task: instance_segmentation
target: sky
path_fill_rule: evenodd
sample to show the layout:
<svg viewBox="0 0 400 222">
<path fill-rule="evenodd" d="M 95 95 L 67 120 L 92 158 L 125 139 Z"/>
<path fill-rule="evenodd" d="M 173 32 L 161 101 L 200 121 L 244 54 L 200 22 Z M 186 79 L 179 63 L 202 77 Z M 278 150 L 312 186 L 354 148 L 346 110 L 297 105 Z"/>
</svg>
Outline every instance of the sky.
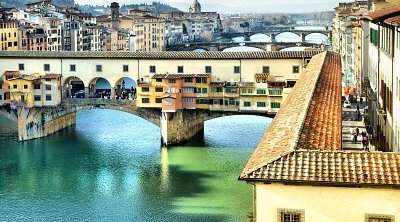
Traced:
<svg viewBox="0 0 400 222">
<path fill-rule="evenodd" d="M 278 0 L 228 0 L 198 0 L 202 5 L 203 11 L 216 11 L 220 13 L 247 12 L 301 12 L 324 11 L 332 11 L 333 7 L 337 6 L 339 2 L 349 2 L 349 0 Z M 124 4 L 151 3 L 154 0 L 75 0 L 76 3 L 80 4 L 107 5 L 114 1 Z M 183 11 L 187 11 L 190 5 L 195 0 L 155 0 L 166 3 Z"/>
</svg>

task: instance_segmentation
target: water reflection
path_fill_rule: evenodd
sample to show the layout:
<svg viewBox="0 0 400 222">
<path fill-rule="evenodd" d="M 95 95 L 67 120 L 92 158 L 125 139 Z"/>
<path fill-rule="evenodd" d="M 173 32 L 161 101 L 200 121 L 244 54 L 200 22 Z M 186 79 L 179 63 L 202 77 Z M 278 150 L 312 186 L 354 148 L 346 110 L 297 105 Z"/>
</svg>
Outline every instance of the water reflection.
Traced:
<svg viewBox="0 0 400 222">
<path fill-rule="evenodd" d="M 45 138 L 21 143 L 16 142 L 17 137 L 7 138 L 3 135 L 16 135 L 16 128 L 4 127 L 2 118 L 0 124 L 0 196 L 2 220 L 25 221 L 44 221 L 48 220 L 83 221 L 87 220 L 94 221 L 244 221 L 247 213 L 251 211 L 251 187 L 236 180 L 239 173 L 270 122 L 268 118 L 256 117 L 234 117 L 217 119 L 206 122 L 204 136 L 200 141 L 193 140 L 190 144 L 169 149 L 160 149 L 160 139 L 159 128 L 137 117 L 120 112 L 105 110 L 95 110 L 78 112 L 77 125 Z"/>
</svg>

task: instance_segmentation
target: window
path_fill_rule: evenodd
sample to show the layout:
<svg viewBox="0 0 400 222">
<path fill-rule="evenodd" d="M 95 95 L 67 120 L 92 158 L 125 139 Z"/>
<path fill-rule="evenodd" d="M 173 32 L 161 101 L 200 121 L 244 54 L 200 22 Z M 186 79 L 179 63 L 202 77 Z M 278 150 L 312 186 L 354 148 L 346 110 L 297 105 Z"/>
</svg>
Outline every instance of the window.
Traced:
<svg viewBox="0 0 400 222">
<path fill-rule="evenodd" d="M 52 85 L 47 85 L 46 83 L 45 87 L 46 91 L 50 91 L 52 87 L 50 86 Z"/>
<path fill-rule="evenodd" d="M 71 64 L 70 66 L 70 70 L 71 72 L 75 72 L 76 70 L 76 65 L 75 64 Z"/>
<path fill-rule="evenodd" d="M 206 66 L 205 69 L 205 73 L 212 73 L 212 67 L 210 66 Z"/>
<path fill-rule="evenodd" d="M 3 100 L 3 98 L 1 94 L 0 96 L 0 100 Z"/>
<path fill-rule="evenodd" d="M 202 88 L 202 92 L 200 93 L 204 94 L 207 94 L 208 89 L 206 88 Z"/>
<path fill-rule="evenodd" d="M 212 87 L 211 90 L 211 92 L 218 93 L 222 93 L 222 87 Z"/>
<path fill-rule="evenodd" d="M 142 98 L 142 103 L 149 103 L 150 102 L 149 98 Z"/>
<path fill-rule="evenodd" d="M 178 66 L 178 68 L 177 72 L 179 73 L 183 73 L 184 71 L 184 67 L 182 66 Z"/>
<path fill-rule="evenodd" d="M 208 82 L 206 77 L 200 77 L 196 78 L 196 83 L 207 83 Z"/>
<path fill-rule="evenodd" d="M 257 107 L 266 107 L 266 103 L 264 102 L 257 102 Z"/>
<path fill-rule="evenodd" d="M 41 101 L 41 96 L 39 95 L 35 95 L 34 97 L 34 101 Z"/>
<path fill-rule="evenodd" d="M 182 98 L 182 102 L 185 103 L 194 103 L 195 102 L 194 98 Z"/>
<path fill-rule="evenodd" d="M 271 108 L 280 108 L 280 102 L 271 102 Z"/>
<path fill-rule="evenodd" d="M 52 99 L 52 95 L 48 94 L 46 94 L 46 101 L 51 101 Z"/>
<path fill-rule="evenodd" d="M 270 73 L 270 69 L 269 66 L 263 66 L 263 72 L 261 73 L 268 74 Z"/>
<path fill-rule="evenodd" d="M 173 104 L 171 99 L 167 99 L 166 101 L 165 99 L 165 105 L 168 106 L 172 106 L 172 104 Z"/>
<path fill-rule="evenodd" d="M 193 78 L 189 77 L 185 77 L 184 80 L 184 82 L 193 82 Z"/>
<path fill-rule="evenodd" d="M 265 79 L 262 79 L 262 83 L 267 83 L 267 79 L 263 78 Z"/>
<path fill-rule="evenodd" d="M 162 79 L 160 78 L 156 78 L 156 82 L 162 82 Z"/>
<path fill-rule="evenodd" d="M 236 88 L 226 88 L 225 91 L 227 93 L 237 93 L 238 91 L 238 89 Z"/>
<path fill-rule="evenodd" d="M 140 91 L 145 92 L 149 92 L 149 87 L 142 87 L 142 90 Z"/>
<path fill-rule="evenodd" d="M 163 87 L 156 87 L 155 90 L 155 92 L 163 92 Z"/>
<path fill-rule="evenodd" d="M 244 102 L 244 107 L 250 107 L 251 106 L 251 102 L 247 101 Z"/>
<path fill-rule="evenodd" d="M 264 89 L 257 89 L 257 94 L 260 95 L 266 95 L 266 90 Z"/>
<path fill-rule="evenodd" d="M 156 103 L 162 103 L 162 98 L 156 98 Z"/>
<path fill-rule="evenodd" d="M 37 90 L 41 88 L 41 85 L 39 84 L 34 84 L 34 89 Z"/>
<path fill-rule="evenodd" d="M 23 63 L 19 63 L 21 64 L 18 64 L 19 70 L 21 71 L 25 70 L 24 64 Z"/>
<path fill-rule="evenodd" d="M 299 210 L 283 209 L 279 209 L 278 212 L 278 221 L 281 222 L 304 222 L 304 210 Z"/>
<path fill-rule="evenodd" d="M 269 95 L 282 95 L 282 89 L 269 89 Z"/>
<path fill-rule="evenodd" d="M 24 87 L 24 89 L 28 89 L 28 85 L 25 84 Z"/>
<path fill-rule="evenodd" d="M 193 93 L 194 92 L 194 88 L 190 87 L 184 87 L 183 90 L 185 92 L 189 92 Z"/>
<path fill-rule="evenodd" d="M 44 64 L 44 71 L 50 71 L 50 64 Z"/>
<path fill-rule="evenodd" d="M 96 65 L 96 72 L 102 72 L 102 65 Z"/>
<path fill-rule="evenodd" d="M 15 83 L 13 86 L 13 89 L 18 89 L 18 87 Z"/>
<path fill-rule="evenodd" d="M 129 72 L 129 66 L 127 65 L 123 65 L 123 72 Z"/>
<path fill-rule="evenodd" d="M 174 79 L 170 79 L 169 78 L 168 83 L 173 84 L 177 83 L 176 82 L 176 80 Z"/>
<path fill-rule="evenodd" d="M 295 73 L 299 73 L 299 66 L 293 66 L 292 70 L 294 74 Z"/>
<path fill-rule="evenodd" d="M 150 66 L 149 68 L 149 72 L 152 73 L 156 73 L 156 66 Z"/>
<path fill-rule="evenodd" d="M 365 221 L 368 222 L 393 222 L 395 221 L 395 217 L 391 215 L 387 215 L 371 214 L 366 214 L 365 217 Z"/>
<path fill-rule="evenodd" d="M 234 72 L 235 74 L 239 74 L 240 72 L 240 67 L 238 66 L 234 66 Z"/>
</svg>

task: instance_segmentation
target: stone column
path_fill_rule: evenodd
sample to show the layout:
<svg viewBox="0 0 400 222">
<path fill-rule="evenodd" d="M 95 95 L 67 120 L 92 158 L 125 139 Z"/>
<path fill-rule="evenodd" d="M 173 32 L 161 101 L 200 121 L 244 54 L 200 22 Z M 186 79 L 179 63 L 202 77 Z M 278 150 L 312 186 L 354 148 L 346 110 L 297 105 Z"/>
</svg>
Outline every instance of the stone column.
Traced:
<svg viewBox="0 0 400 222">
<path fill-rule="evenodd" d="M 201 132 L 204 127 L 204 117 L 194 110 L 179 110 L 175 112 L 162 112 L 161 117 L 161 137 L 163 146 L 168 146 L 180 144 L 188 141 L 194 136 L 198 133 Z"/>
<path fill-rule="evenodd" d="M 112 97 L 109 99 L 115 99 L 115 88 L 111 87 L 111 93 L 110 97 Z"/>
<path fill-rule="evenodd" d="M 301 42 L 304 43 L 305 41 L 305 36 L 307 36 L 303 33 L 300 34 L 301 40 Z"/>
<path fill-rule="evenodd" d="M 85 98 L 88 99 L 89 98 L 89 94 L 90 90 L 89 86 L 84 88 L 85 92 Z"/>
<path fill-rule="evenodd" d="M 276 35 L 271 33 L 270 35 L 271 41 L 271 42 L 275 42 L 276 41 L 275 37 Z"/>
</svg>

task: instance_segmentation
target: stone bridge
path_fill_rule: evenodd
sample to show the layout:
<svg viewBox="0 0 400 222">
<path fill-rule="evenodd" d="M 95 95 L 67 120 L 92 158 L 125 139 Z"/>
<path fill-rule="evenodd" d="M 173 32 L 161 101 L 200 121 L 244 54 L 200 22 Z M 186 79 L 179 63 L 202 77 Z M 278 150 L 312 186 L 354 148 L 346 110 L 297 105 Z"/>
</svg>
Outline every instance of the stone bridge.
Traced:
<svg viewBox="0 0 400 222">
<path fill-rule="evenodd" d="M 316 33 L 325 35 L 326 36 L 330 39 L 332 38 L 332 32 L 327 26 L 327 30 L 297 30 L 293 28 L 295 27 L 285 27 L 279 28 L 273 27 L 275 28 L 271 29 L 261 32 L 249 32 L 229 33 L 223 33 L 222 32 L 221 37 L 231 39 L 237 37 L 244 37 L 245 41 L 249 41 L 251 36 L 257 34 L 263 34 L 267 35 L 271 38 L 271 42 L 276 42 L 276 36 L 283 33 L 287 33 L 286 32 L 295 34 L 301 37 L 301 42 L 305 42 L 305 38 L 307 35 Z"/>
<path fill-rule="evenodd" d="M 301 46 L 309 47 L 314 48 L 319 48 L 322 46 L 319 44 L 302 42 L 304 43 L 294 42 L 282 42 L 278 43 L 260 42 L 248 42 L 244 43 L 226 42 L 196 42 L 188 44 L 179 44 L 167 46 L 167 51 L 192 51 L 196 49 L 202 49 L 208 51 L 222 51 L 231 47 L 246 46 L 252 47 L 260 49 L 264 51 L 279 51 L 283 49 L 292 47 Z"/>
<path fill-rule="evenodd" d="M 241 111 L 236 112 L 232 111 L 189 110 L 182 110 L 172 113 L 162 112 L 161 109 L 151 108 L 141 108 L 136 106 L 136 100 L 124 100 L 96 99 L 64 98 L 61 104 L 56 107 L 40 107 L 28 108 L 18 107 L 18 109 L 12 109 L 8 106 L 0 106 L 0 115 L 12 120 L 18 125 L 19 142 L 44 137 L 75 124 L 76 122 L 76 113 L 81 110 L 104 109 L 110 109 L 128 113 L 142 118 L 160 127 L 162 144 L 166 146 L 180 144 L 188 141 L 195 135 L 203 132 L 204 122 L 216 118 L 235 115 L 250 115 L 267 116 L 273 118 L 275 115 L 261 112 Z"/>
</svg>

